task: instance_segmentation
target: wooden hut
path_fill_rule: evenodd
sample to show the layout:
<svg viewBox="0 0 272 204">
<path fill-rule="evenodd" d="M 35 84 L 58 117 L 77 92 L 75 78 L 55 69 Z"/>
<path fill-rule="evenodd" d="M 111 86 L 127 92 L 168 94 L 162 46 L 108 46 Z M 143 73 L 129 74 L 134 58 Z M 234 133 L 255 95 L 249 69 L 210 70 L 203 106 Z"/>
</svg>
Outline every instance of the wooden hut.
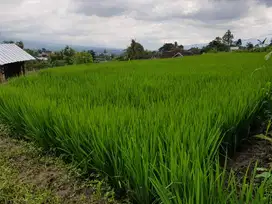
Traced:
<svg viewBox="0 0 272 204">
<path fill-rule="evenodd" d="M 0 44 L 0 82 L 2 82 L 12 77 L 23 75 L 25 74 L 25 63 L 26 61 L 35 60 L 35 58 L 26 52 L 15 44 Z"/>
</svg>

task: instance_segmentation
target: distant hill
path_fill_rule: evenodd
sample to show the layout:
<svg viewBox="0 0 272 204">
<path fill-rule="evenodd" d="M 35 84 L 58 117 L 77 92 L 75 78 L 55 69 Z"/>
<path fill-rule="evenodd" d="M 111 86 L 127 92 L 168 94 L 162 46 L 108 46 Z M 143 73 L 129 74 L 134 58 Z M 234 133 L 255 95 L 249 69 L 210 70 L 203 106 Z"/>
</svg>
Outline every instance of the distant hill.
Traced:
<svg viewBox="0 0 272 204">
<path fill-rule="evenodd" d="M 34 41 L 27 40 L 23 40 L 25 47 L 25 48 L 34 49 L 39 49 L 43 48 L 54 51 L 59 51 L 57 50 L 63 49 L 66 44 L 54 43 L 50 42 Z M 108 53 L 114 54 L 118 55 L 123 53 L 123 49 L 113 48 L 102 47 L 84 46 L 72 44 L 68 45 L 70 46 L 74 49 L 78 51 L 89 50 L 93 50 L 98 53 L 102 53 L 106 49 Z M 258 39 L 257 39 L 255 38 L 251 38 L 249 39 L 242 39 L 242 43 L 244 46 L 249 42 L 253 43 L 253 45 L 258 44 Z M 184 45 L 185 50 L 186 49 L 190 49 L 191 47 L 195 47 L 202 48 L 202 47 L 207 45 L 209 43 L 201 43 L 199 44 Z M 271 38 L 272 40 L 272 35 L 262 36 L 259 39 L 264 40 L 266 36 L 267 38 L 267 42 L 269 45 Z M 0 36 L 0 42 L 4 40 L 10 40 L 19 41 L 15 39 L 10 39 L 2 36 Z"/>
<path fill-rule="evenodd" d="M 255 38 L 246 39 L 242 39 L 242 45 L 245 46 L 246 46 L 247 43 L 250 42 L 254 45 L 259 44 L 258 39 L 260 40 L 263 41 L 266 37 L 267 39 L 266 44 L 269 44 L 271 39 L 272 39 L 272 33 L 271 35 L 263 36 L 261 36 L 261 37 L 257 39 Z M 208 45 L 208 43 L 201 43 L 203 44 L 199 44 L 185 45 L 184 48 L 186 49 L 190 49 L 191 47 L 195 47 L 202 48 L 204 46 Z M 236 38 L 235 40 L 237 40 Z"/>
<path fill-rule="evenodd" d="M 193 47 L 196 47 L 201 49 L 203 47 L 209 44 L 207 43 L 203 43 L 201 44 L 196 44 L 188 45 L 184 45 L 184 49 L 189 49 Z"/>
<path fill-rule="evenodd" d="M 34 49 L 39 49 L 43 48 L 48 49 L 53 51 L 57 51 L 64 48 L 65 45 L 66 47 L 66 44 L 47 43 L 45 42 L 27 41 L 23 41 L 25 46 L 25 48 Z M 124 51 L 122 49 L 110 48 L 104 47 L 100 47 L 86 46 L 67 44 L 70 46 L 74 49 L 78 51 L 89 50 L 93 50 L 98 53 L 101 53 L 106 49 L 107 52 L 113 54 L 120 54 Z"/>
<path fill-rule="evenodd" d="M 22 40 L 24 43 L 25 48 L 32 49 L 39 49 L 44 48 L 49 50 L 56 51 L 63 49 L 66 45 L 67 44 L 62 44 L 49 42 L 35 41 L 26 40 Z M 123 52 L 123 49 L 112 48 L 102 47 L 85 46 L 68 44 L 70 46 L 74 49 L 78 51 L 89 50 L 93 50 L 98 53 L 101 53 L 106 49 L 108 53 L 119 55 L 120 54 Z M 11 39 L 3 37 L 0 37 L 0 42 L 7 40 L 20 41 L 16 39 Z"/>
</svg>

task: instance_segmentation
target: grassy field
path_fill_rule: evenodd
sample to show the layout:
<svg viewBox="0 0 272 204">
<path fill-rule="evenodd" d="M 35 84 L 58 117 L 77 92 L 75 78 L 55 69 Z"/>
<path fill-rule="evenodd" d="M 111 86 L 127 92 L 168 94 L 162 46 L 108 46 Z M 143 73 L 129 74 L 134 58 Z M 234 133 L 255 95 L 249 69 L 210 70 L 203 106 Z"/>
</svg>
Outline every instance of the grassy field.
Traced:
<svg viewBox="0 0 272 204">
<path fill-rule="evenodd" d="M 184 203 L 188 204 L 227 203 L 266 203 L 262 185 L 253 193 L 253 185 L 245 185 L 238 195 L 236 185 L 233 176 L 227 176 L 226 171 L 219 165 L 219 149 L 221 144 L 227 147 L 236 145 L 244 136 L 244 132 L 260 110 L 262 102 L 266 99 L 267 84 L 272 78 L 272 61 L 265 61 L 263 54 L 227 54 L 210 54 L 178 59 L 120 62 L 66 67 L 46 70 L 29 76 L 11 80 L 9 84 L 0 87 L 0 116 L 2 120 L 12 126 L 17 131 L 26 135 L 46 149 L 53 148 L 66 155 L 67 159 L 78 162 L 82 168 L 99 171 L 109 176 L 116 189 L 124 188 L 137 203 Z"/>
</svg>

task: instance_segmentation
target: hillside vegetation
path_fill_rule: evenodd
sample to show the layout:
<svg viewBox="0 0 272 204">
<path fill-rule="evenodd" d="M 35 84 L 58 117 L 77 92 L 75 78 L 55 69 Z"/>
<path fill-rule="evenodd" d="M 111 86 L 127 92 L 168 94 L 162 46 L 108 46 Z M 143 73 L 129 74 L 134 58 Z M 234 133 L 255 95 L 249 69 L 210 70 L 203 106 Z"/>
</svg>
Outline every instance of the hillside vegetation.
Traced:
<svg viewBox="0 0 272 204">
<path fill-rule="evenodd" d="M 267 82 L 272 80 L 272 61 L 265 61 L 263 54 L 249 53 L 222 53 L 188 57 L 180 59 L 118 62 L 90 65 L 73 66 L 44 70 L 36 74 L 11 80 L 8 85 L 0 86 L 0 116 L 3 121 L 38 144 L 46 149 L 53 148 L 66 156 L 66 160 L 78 162 L 81 167 L 89 171 L 94 170 L 109 176 L 115 189 L 125 189 L 137 203 L 184 203 L 188 204 L 203 203 L 268 203 L 261 186 L 253 191 L 252 184 L 245 185 L 238 195 L 234 177 L 227 175 L 219 161 L 219 153 L 225 153 L 221 149 L 232 148 L 246 135 L 240 133 L 247 128 L 258 113 L 269 89 Z"/>
</svg>

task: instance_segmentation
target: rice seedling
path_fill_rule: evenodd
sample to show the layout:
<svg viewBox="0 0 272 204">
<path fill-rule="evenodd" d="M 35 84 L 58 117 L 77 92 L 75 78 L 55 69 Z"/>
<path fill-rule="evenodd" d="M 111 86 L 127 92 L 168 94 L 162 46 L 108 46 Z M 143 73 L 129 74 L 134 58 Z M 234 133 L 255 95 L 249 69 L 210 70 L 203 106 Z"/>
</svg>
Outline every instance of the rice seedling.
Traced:
<svg viewBox="0 0 272 204">
<path fill-rule="evenodd" d="M 92 65 L 73 66 L 69 67 L 44 70 L 35 75 L 11 80 L 8 85 L 0 86 L 0 118 L 46 149 L 55 148 L 72 161 L 77 161 L 85 170 L 94 170 L 104 173 L 110 177 L 115 188 L 125 188 L 136 203 L 184 203 L 188 204 L 203 203 L 267 203 L 262 184 L 258 189 L 253 189 L 253 182 L 244 185 L 242 190 L 238 195 L 234 176 L 227 174 L 226 169 L 220 166 L 219 160 L 220 146 L 224 149 L 233 149 L 243 138 L 243 130 L 247 128 L 261 109 L 261 105 L 266 96 L 266 82 L 272 79 L 272 61 L 266 61 L 266 67 L 252 74 L 255 69 L 263 65 L 263 54 L 232 54 L 226 53 L 167 60 L 118 62 Z"/>
</svg>

